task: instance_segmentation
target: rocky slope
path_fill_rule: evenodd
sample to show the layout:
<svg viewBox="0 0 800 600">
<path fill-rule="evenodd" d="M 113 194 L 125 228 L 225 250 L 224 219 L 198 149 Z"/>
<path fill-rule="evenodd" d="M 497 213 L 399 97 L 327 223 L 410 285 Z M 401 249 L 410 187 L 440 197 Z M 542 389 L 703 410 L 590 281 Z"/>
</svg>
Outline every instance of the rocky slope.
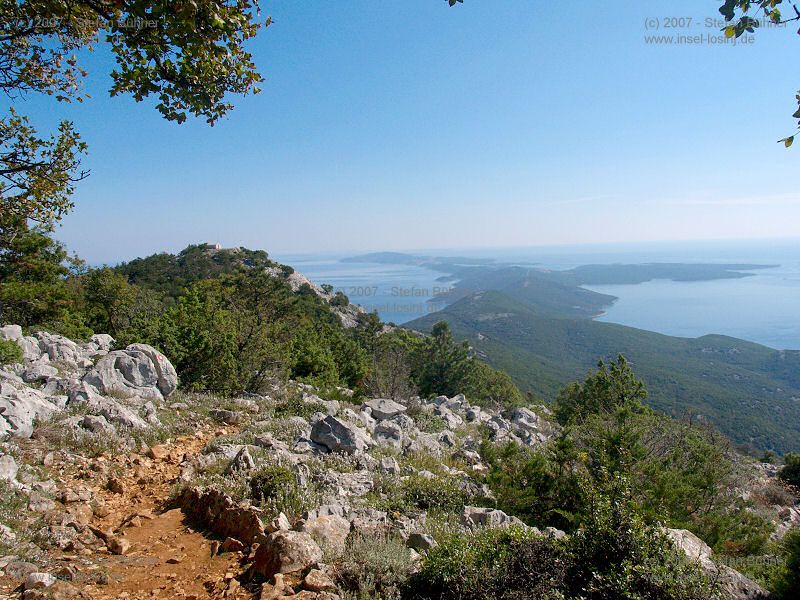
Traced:
<svg viewBox="0 0 800 600">
<path fill-rule="evenodd" d="M 384 540 L 401 540 L 396 559 L 411 572 L 442 530 L 459 531 L 490 527 L 528 527 L 515 518 L 491 507 L 493 495 L 478 476 L 486 470 L 479 453 L 480 429 L 489 429 L 492 442 L 511 441 L 536 448 L 558 432 L 545 407 L 521 408 L 502 413 L 472 405 L 463 395 L 428 400 L 353 399 L 350 390 L 338 390 L 337 399 L 321 398 L 315 389 L 302 384 L 274 382 L 271 394 L 228 400 L 176 392 L 178 380 L 168 359 L 151 347 L 137 344 L 115 351 L 110 336 L 95 336 L 87 344 L 44 333 L 24 337 L 18 326 L 0 328 L 0 337 L 16 341 L 25 353 L 24 363 L 0 369 L 0 491 L 2 591 L 10 597 L 168 598 L 339 598 L 348 572 L 348 543 L 377 535 Z M 722 585 L 724 598 L 766 598 L 764 591 L 730 567 L 715 564 L 707 546 L 689 532 L 669 530 L 678 547 Z M 457 519 L 424 507 L 448 503 Z M 537 535 L 562 537 L 566 533 L 550 528 Z"/>
</svg>

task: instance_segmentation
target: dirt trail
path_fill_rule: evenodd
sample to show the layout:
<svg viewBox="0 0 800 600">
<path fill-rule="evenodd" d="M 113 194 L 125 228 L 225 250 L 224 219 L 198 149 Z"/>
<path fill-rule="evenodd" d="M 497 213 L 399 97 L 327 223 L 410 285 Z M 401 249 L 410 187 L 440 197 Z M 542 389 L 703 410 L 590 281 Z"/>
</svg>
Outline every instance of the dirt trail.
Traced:
<svg viewBox="0 0 800 600">
<path fill-rule="evenodd" d="M 179 465 L 184 457 L 198 454 L 208 441 L 220 432 L 200 431 L 193 436 L 178 438 L 172 444 L 154 447 L 148 455 L 129 454 L 108 459 L 113 469 L 119 472 L 112 490 L 96 487 L 95 494 L 103 500 L 106 510 L 94 516 L 90 524 L 93 530 L 102 533 L 114 532 L 115 539 L 131 545 L 122 556 L 104 551 L 80 559 L 80 575 L 75 582 L 84 598 L 132 599 L 147 598 L 224 598 L 249 599 L 254 595 L 239 584 L 241 553 L 236 552 L 212 555 L 212 547 L 218 547 L 220 541 L 202 534 L 185 521 L 180 509 L 165 510 L 171 487 L 180 472 Z"/>
</svg>

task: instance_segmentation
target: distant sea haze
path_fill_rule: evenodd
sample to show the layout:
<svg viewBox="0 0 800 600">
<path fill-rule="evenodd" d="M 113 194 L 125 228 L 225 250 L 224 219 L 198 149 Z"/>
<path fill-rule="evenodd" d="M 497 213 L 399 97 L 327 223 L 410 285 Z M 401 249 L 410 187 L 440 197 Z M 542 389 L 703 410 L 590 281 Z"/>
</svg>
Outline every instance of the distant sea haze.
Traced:
<svg viewBox="0 0 800 600">
<path fill-rule="evenodd" d="M 687 282 L 660 280 L 624 285 L 590 285 L 586 288 L 619 298 L 596 319 L 677 336 L 696 337 L 714 333 L 745 339 L 779 349 L 800 349 L 800 240 L 772 242 L 708 242 L 692 244 L 655 244 L 525 248 L 497 250 L 460 249 L 408 251 L 412 254 L 463 256 L 474 258 L 490 258 L 503 263 L 527 264 L 549 269 L 568 269 L 587 264 L 634 264 L 660 262 L 707 263 L 745 263 L 779 265 L 768 269 L 753 270 L 750 277 Z M 347 255 L 288 255 L 272 257 L 295 267 L 318 283 L 330 283 L 370 311 L 376 310 L 384 321 L 400 324 L 440 309 L 442 305 L 431 300 L 451 285 L 444 273 L 416 266 L 341 262 Z"/>
</svg>

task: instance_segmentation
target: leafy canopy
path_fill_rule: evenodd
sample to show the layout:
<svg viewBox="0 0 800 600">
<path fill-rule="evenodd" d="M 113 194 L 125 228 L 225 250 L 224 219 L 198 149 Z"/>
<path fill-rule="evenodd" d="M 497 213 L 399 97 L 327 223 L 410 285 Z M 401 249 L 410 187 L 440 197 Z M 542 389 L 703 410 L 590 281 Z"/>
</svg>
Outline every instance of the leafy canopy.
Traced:
<svg viewBox="0 0 800 600">
<path fill-rule="evenodd" d="M 87 74 L 78 61 L 79 50 L 91 50 L 99 43 L 107 44 L 117 63 L 111 72 L 111 96 L 128 94 L 138 101 L 154 97 L 157 110 L 168 120 L 183 123 L 190 114 L 213 124 L 233 108 L 228 95 L 256 93 L 262 78 L 243 44 L 271 21 L 258 22 L 258 2 L 247 0 L 23 0 L 0 3 L 0 88 L 13 102 L 30 93 L 43 94 L 58 102 L 85 101 L 81 81 Z M 80 169 L 80 157 L 87 149 L 71 122 L 63 121 L 53 135 L 40 137 L 27 118 L 12 109 L 0 122 L 0 251 L 28 220 L 51 226 L 73 207 L 71 199 L 74 184 L 88 174 Z"/>
</svg>

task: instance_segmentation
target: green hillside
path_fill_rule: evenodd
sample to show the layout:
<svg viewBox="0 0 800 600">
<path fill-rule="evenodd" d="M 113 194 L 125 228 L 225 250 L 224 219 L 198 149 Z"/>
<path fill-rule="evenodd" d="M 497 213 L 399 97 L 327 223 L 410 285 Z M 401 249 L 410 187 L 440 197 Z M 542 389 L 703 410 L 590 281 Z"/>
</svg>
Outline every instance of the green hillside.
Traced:
<svg viewBox="0 0 800 600">
<path fill-rule="evenodd" d="M 497 291 L 475 292 L 442 310 L 407 324 L 409 328 L 427 330 L 437 321 L 446 320 L 457 336 L 466 340 L 493 366 L 508 372 L 522 389 L 552 401 L 564 384 L 584 377 L 600 358 L 611 358 L 620 353 L 625 355 L 645 381 L 650 392 L 649 404 L 675 417 L 690 413 L 704 416 L 739 444 L 758 449 L 772 449 L 781 453 L 800 450 L 800 352 L 775 350 L 756 344 L 724 336 L 704 336 L 696 339 L 678 338 L 624 326 L 581 319 L 551 316 Z"/>
</svg>

